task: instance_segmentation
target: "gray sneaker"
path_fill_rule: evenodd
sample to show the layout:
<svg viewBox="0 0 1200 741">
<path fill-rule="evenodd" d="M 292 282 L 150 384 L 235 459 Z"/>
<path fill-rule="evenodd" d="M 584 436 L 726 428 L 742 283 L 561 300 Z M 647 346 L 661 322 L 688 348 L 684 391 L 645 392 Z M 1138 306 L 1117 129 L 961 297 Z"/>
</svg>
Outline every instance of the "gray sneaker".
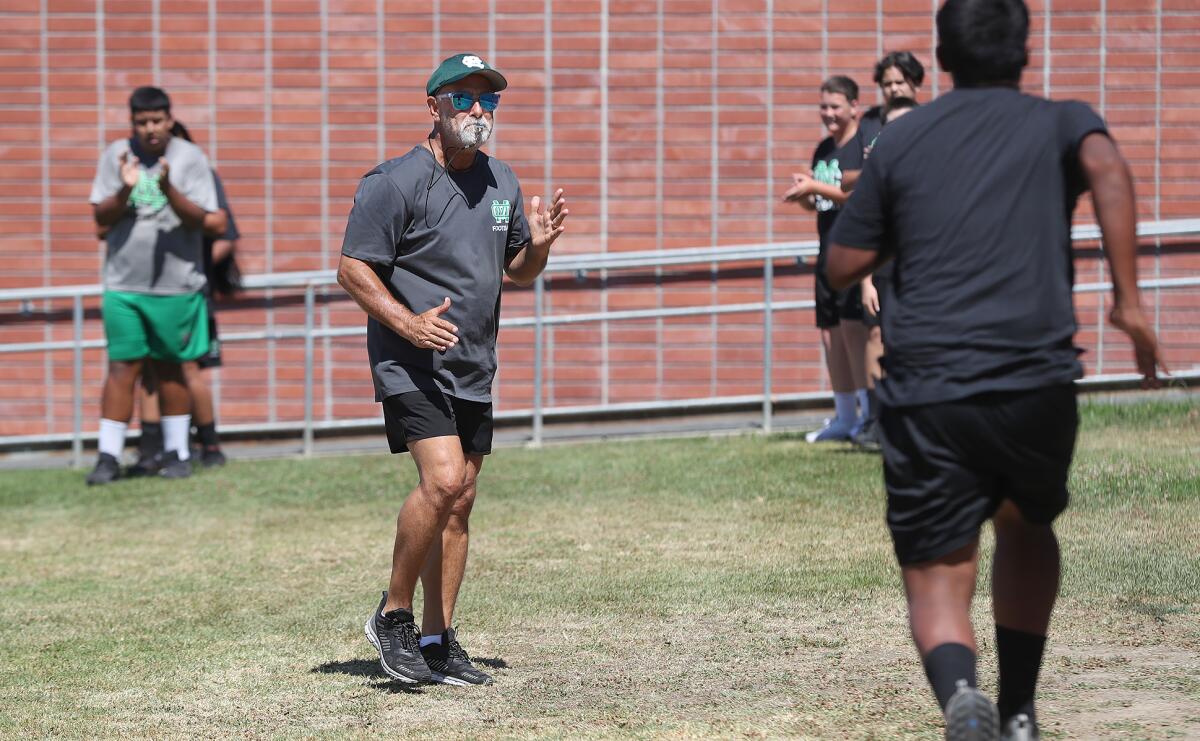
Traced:
<svg viewBox="0 0 1200 741">
<path fill-rule="evenodd" d="M 957 690 L 947 704 L 945 711 L 946 730 L 945 737 L 948 741 L 999 741 L 999 720 L 997 708 L 990 699 L 976 688 L 970 687 L 966 680 L 960 679 L 957 684 Z"/>
<path fill-rule="evenodd" d="M 1006 723 L 1001 737 L 1001 741 L 1040 741 L 1040 734 L 1036 723 L 1023 713 L 1014 716 Z"/>
</svg>

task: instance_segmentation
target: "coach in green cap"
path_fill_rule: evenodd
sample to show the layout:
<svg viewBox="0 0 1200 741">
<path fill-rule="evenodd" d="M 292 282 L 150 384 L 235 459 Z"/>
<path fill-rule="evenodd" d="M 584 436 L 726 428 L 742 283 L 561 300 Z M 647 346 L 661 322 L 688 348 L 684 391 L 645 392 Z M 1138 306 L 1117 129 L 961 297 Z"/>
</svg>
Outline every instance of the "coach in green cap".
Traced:
<svg viewBox="0 0 1200 741">
<path fill-rule="evenodd" d="M 567 209 L 560 189 L 547 207 L 534 195 L 527 219 L 520 184 L 508 165 L 480 151 L 490 137 L 506 78 L 476 54 L 462 53 L 446 58 L 431 75 L 424 91 L 433 129 L 406 154 L 378 165 L 361 179 L 347 224 L 338 274 L 339 282 L 368 314 L 367 349 L 378 402 L 382 402 L 387 436 L 392 453 L 411 452 L 420 481 L 404 502 L 398 518 L 389 586 L 364 628 L 388 675 L 404 682 L 432 681 L 460 685 L 491 683 L 491 677 L 473 665 L 450 626 L 468 552 L 468 520 L 476 493 L 476 479 L 492 444 L 492 384 L 496 369 L 496 341 L 503 274 L 522 286 L 533 282 L 545 267 L 551 245 L 563 232 Z M 423 585 L 423 613 L 419 631 L 411 608 L 418 577 Z"/>
</svg>

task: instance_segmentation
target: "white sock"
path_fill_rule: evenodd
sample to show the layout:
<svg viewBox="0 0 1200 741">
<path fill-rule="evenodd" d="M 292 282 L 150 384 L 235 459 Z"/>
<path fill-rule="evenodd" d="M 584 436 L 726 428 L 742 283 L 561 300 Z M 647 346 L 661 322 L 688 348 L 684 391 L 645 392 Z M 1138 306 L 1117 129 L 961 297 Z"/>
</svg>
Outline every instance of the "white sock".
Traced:
<svg viewBox="0 0 1200 741">
<path fill-rule="evenodd" d="M 424 636 L 420 638 L 420 647 L 424 647 L 433 644 L 441 645 L 442 641 L 442 633 L 429 636 Z"/>
<path fill-rule="evenodd" d="M 162 416 L 161 420 L 165 452 L 177 451 L 178 459 L 185 462 L 190 456 L 188 441 L 190 429 L 190 414 L 181 415 Z"/>
<path fill-rule="evenodd" d="M 870 409 L 869 396 L 866 387 L 855 391 L 858 404 L 859 414 L 859 421 L 869 419 Z"/>
<path fill-rule="evenodd" d="M 100 422 L 98 445 L 98 453 L 106 453 L 118 459 L 122 456 L 127 431 L 128 423 L 102 418 Z"/>
<path fill-rule="evenodd" d="M 835 410 L 835 417 L 834 424 L 840 424 L 846 426 L 851 426 L 855 424 L 857 417 L 855 410 L 856 397 L 854 392 L 834 392 Z"/>
</svg>

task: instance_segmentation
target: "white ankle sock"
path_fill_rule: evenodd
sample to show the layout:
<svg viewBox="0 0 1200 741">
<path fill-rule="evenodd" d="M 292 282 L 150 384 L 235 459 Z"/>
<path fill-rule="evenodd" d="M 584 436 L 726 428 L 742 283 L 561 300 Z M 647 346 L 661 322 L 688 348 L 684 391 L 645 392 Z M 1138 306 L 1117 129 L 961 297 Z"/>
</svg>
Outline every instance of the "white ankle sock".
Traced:
<svg viewBox="0 0 1200 741">
<path fill-rule="evenodd" d="M 161 420 L 164 444 L 164 451 L 168 452 L 173 451 L 177 452 L 180 461 L 189 460 L 190 454 L 188 440 L 190 429 L 190 414 L 181 415 L 163 416 Z"/>
<path fill-rule="evenodd" d="M 420 642 L 420 647 L 424 647 L 428 645 L 435 644 L 441 645 L 442 641 L 442 634 L 440 633 L 434 635 L 421 637 Z"/>
<path fill-rule="evenodd" d="M 102 418 L 100 422 L 98 445 L 98 452 L 108 454 L 118 459 L 122 456 L 127 431 L 128 423 Z"/>
<path fill-rule="evenodd" d="M 834 392 L 835 410 L 835 418 L 833 424 L 837 424 L 849 427 L 854 425 L 857 419 L 855 408 L 856 397 L 854 392 Z"/>
</svg>

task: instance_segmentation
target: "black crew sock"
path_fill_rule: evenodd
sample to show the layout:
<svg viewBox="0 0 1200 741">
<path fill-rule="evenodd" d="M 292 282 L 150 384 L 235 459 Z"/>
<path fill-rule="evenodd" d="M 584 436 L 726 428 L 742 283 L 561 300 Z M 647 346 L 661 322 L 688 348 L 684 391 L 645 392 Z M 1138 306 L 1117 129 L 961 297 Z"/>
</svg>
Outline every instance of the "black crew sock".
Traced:
<svg viewBox="0 0 1200 741">
<path fill-rule="evenodd" d="M 959 679 L 966 679 L 969 686 L 976 687 L 976 654 L 964 644 L 946 643 L 936 647 L 926 655 L 923 661 L 925 671 L 940 706 L 944 711 L 948 702 L 955 692 Z"/>
<path fill-rule="evenodd" d="M 149 458 L 163 451 L 163 435 L 161 422 L 147 422 L 143 421 L 141 424 L 141 431 L 139 441 L 139 456 L 143 458 Z"/>
<path fill-rule="evenodd" d="M 196 429 L 197 433 L 197 437 L 202 446 L 206 448 L 215 448 L 219 447 L 219 441 L 214 423 L 210 423 L 203 425 L 197 425 Z"/>
<path fill-rule="evenodd" d="M 996 625 L 996 646 L 999 670 L 999 694 L 997 704 L 1002 724 L 1014 716 L 1023 713 L 1036 722 L 1034 702 L 1037 681 L 1046 642 L 1046 637 Z"/>
</svg>

